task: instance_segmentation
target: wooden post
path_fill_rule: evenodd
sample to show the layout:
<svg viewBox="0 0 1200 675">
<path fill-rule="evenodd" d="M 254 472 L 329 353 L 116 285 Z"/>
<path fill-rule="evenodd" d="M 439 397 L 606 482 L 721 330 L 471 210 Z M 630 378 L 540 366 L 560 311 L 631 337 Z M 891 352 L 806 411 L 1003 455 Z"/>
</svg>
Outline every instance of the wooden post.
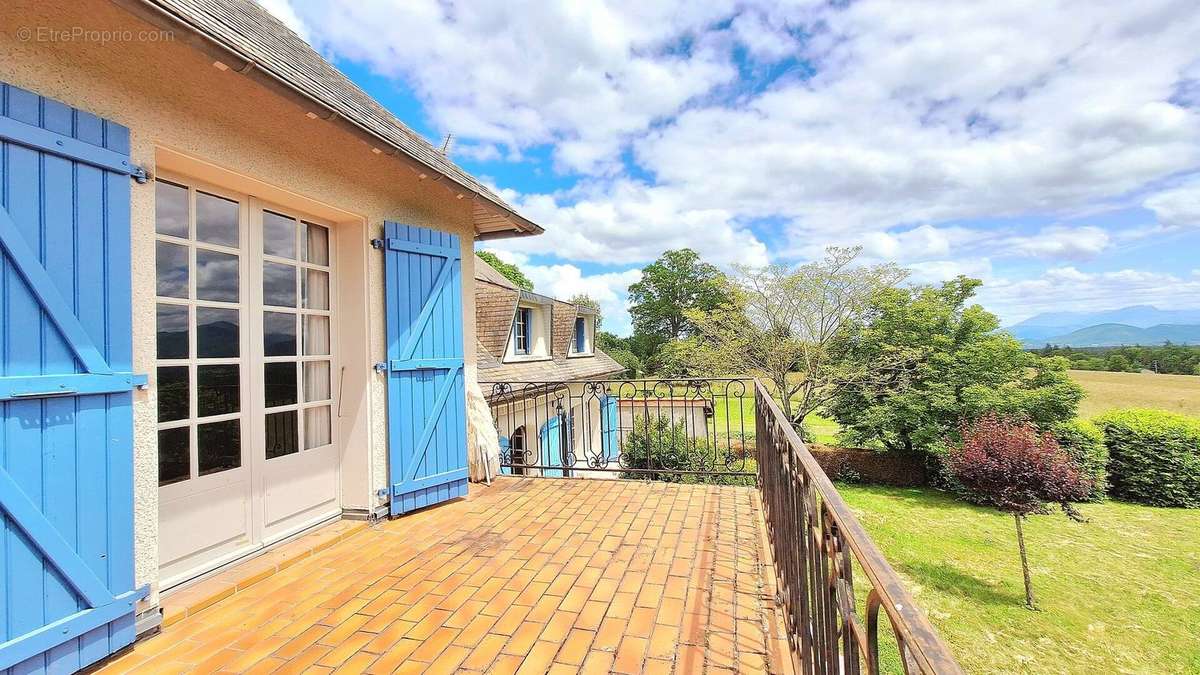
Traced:
<svg viewBox="0 0 1200 675">
<path fill-rule="evenodd" d="M 1035 600 L 1032 586 L 1031 575 L 1027 559 L 1027 551 L 1023 534 L 1023 516 L 1019 514 L 1014 514 L 1022 568 L 1025 589 L 1026 603 L 1029 609 L 1036 610 Z"/>
</svg>

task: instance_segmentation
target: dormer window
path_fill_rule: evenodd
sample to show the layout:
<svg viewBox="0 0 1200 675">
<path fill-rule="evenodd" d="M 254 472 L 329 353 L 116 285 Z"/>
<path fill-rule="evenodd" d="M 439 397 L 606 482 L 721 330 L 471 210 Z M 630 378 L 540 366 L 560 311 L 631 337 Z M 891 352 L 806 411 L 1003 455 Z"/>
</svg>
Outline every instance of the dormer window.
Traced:
<svg viewBox="0 0 1200 675">
<path fill-rule="evenodd" d="M 594 352 L 594 334 L 595 318 L 591 315 L 585 314 L 575 318 L 574 327 L 570 349 L 570 356 L 581 356 L 592 355 Z"/>
<path fill-rule="evenodd" d="M 550 305 L 537 302 L 537 298 L 522 300 L 514 312 L 510 338 L 506 353 L 506 360 L 538 360 L 550 358 L 550 342 L 551 332 L 550 323 L 552 311 Z"/>
</svg>

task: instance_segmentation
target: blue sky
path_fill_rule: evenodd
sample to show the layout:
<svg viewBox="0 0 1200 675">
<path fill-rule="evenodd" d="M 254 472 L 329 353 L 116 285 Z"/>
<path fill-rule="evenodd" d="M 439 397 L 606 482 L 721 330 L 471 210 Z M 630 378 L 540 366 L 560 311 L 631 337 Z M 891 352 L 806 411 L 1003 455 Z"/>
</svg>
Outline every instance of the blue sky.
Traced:
<svg viewBox="0 0 1200 675">
<path fill-rule="evenodd" d="M 523 268 L 542 292 L 563 297 L 585 291 L 602 302 L 607 328 L 626 332 L 625 289 L 662 250 L 689 245 L 718 266 L 804 263 L 831 245 L 861 245 L 865 262 L 891 260 L 911 269 L 915 281 L 934 282 L 962 273 L 985 280 L 979 300 L 1009 324 L 1043 311 L 1155 304 L 1164 308 L 1200 307 L 1200 13 L 1188 2 L 1095 3 L 1091 2 L 928 3 L 858 0 L 854 2 L 578 2 L 406 1 L 333 4 L 308 0 L 261 1 L 405 122 L 434 142 L 453 132 L 452 156 L 548 231 L 539 238 L 491 243 L 487 246 Z"/>
</svg>

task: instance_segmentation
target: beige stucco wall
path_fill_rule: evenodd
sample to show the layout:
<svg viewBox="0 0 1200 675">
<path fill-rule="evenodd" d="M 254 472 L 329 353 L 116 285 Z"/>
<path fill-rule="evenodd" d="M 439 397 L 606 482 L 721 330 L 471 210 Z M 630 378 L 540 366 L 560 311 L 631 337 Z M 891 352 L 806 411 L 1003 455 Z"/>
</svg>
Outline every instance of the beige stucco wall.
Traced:
<svg viewBox="0 0 1200 675">
<path fill-rule="evenodd" d="M 131 131 L 133 161 L 153 172 L 157 148 L 167 148 L 364 218 L 368 237 L 380 236 L 384 219 L 448 231 L 462 236 L 464 329 L 467 376 L 474 378 L 473 230 L 470 218 L 470 200 L 455 200 L 447 189 L 421 180 L 395 158 L 373 153 L 363 141 L 330 123 L 305 117 L 306 110 L 264 89 L 242 75 L 213 67 L 212 60 L 183 42 L 183 36 L 164 42 L 133 41 L 107 44 L 89 40 L 43 41 L 36 39 L 39 26 L 69 31 L 74 25 L 99 30 L 138 32 L 153 28 L 105 0 L 82 0 L 66 3 L 9 0 L 0 4 L 0 79 L 128 126 Z M 157 461 L 154 390 L 135 394 L 136 572 L 138 584 L 155 582 L 157 575 Z M 151 373 L 155 355 L 153 183 L 132 187 L 134 356 L 135 372 Z M 367 379 L 364 446 L 346 450 L 368 454 L 374 489 L 386 486 L 385 379 L 372 373 Z M 368 251 L 366 275 L 369 363 L 385 359 L 383 254 Z M 376 499 L 369 494 L 343 494 L 344 506 L 358 507 Z M 33 37 L 25 40 L 23 28 L 31 29 Z"/>
</svg>

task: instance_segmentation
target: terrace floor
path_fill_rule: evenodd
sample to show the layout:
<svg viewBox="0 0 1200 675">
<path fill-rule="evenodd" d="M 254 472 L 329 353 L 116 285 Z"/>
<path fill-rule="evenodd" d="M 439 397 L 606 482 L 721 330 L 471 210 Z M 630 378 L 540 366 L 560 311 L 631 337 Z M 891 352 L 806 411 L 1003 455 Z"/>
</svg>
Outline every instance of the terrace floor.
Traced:
<svg viewBox="0 0 1200 675">
<path fill-rule="evenodd" d="M 108 664 L 101 672 L 335 672 L 656 673 L 792 672 L 781 613 L 775 611 L 774 580 L 758 493 L 753 488 L 686 485 L 615 480 L 499 478 L 492 487 L 472 492 L 472 497 L 369 527 L 175 624 Z"/>
</svg>

